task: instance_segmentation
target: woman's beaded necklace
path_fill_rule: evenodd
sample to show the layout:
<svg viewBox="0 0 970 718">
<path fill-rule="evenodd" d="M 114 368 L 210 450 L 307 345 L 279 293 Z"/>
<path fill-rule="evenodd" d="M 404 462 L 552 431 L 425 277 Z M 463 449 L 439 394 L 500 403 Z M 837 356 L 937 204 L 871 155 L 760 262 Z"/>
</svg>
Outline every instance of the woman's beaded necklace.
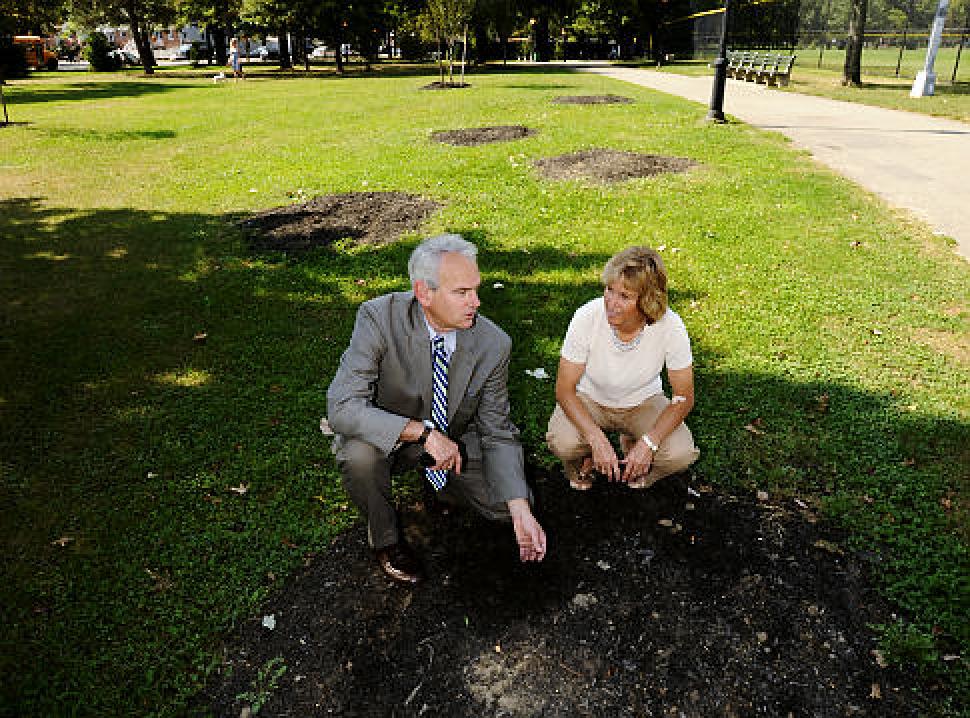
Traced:
<svg viewBox="0 0 970 718">
<path fill-rule="evenodd" d="M 625 352 L 631 351 L 637 348 L 641 341 L 644 334 L 645 324 L 639 330 L 633 338 L 628 341 L 623 341 L 619 336 L 615 328 L 611 327 L 611 337 L 615 348 L 620 351 Z"/>
</svg>

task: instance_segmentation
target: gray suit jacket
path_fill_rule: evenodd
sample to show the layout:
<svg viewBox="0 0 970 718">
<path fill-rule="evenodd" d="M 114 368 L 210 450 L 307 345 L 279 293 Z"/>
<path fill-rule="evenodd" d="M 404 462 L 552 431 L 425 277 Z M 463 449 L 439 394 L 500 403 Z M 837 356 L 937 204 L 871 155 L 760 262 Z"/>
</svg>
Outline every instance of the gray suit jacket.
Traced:
<svg viewBox="0 0 970 718">
<path fill-rule="evenodd" d="M 336 374 L 328 389 L 328 420 L 335 434 L 335 451 L 346 436 L 370 442 L 386 455 L 392 451 L 409 419 L 430 419 L 432 400 L 432 374 L 430 341 L 422 310 L 412 292 L 398 292 L 377 297 L 360 305 L 348 349 L 343 354 Z M 524 461 L 517 428 L 511 423 L 507 384 L 511 339 L 497 325 L 479 315 L 473 328 L 457 331 L 457 345 L 449 366 L 448 409 L 448 435 L 465 443 L 470 459 L 480 459 L 490 499 L 496 503 L 530 496 L 524 475 Z"/>
</svg>

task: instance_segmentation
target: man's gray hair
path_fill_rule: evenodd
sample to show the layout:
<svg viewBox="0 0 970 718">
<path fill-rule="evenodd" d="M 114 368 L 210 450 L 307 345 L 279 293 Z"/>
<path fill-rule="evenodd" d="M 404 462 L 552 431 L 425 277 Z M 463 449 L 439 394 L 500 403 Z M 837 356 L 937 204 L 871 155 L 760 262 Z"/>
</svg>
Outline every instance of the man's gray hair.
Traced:
<svg viewBox="0 0 970 718">
<path fill-rule="evenodd" d="M 459 253 L 476 263 L 477 247 L 457 234 L 441 234 L 424 240 L 415 248 L 410 257 L 408 264 L 409 279 L 412 285 L 417 281 L 424 281 L 429 288 L 437 288 L 439 281 L 439 271 L 443 255 L 452 252 Z"/>
</svg>

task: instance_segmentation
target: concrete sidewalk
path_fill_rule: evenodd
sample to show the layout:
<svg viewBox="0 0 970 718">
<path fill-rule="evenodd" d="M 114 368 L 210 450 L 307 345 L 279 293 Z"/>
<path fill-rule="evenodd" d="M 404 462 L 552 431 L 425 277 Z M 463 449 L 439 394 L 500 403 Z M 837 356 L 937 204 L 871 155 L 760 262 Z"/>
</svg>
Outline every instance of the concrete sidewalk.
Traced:
<svg viewBox="0 0 970 718">
<path fill-rule="evenodd" d="M 911 113 L 781 91 L 759 84 L 727 79 L 723 111 L 755 127 L 780 132 L 821 162 L 895 205 L 909 210 L 936 230 L 957 240 L 959 254 L 970 260 L 970 124 Z M 637 84 L 708 105 L 712 87 L 712 77 L 691 77 L 649 70 L 586 64 L 577 69 Z"/>
</svg>

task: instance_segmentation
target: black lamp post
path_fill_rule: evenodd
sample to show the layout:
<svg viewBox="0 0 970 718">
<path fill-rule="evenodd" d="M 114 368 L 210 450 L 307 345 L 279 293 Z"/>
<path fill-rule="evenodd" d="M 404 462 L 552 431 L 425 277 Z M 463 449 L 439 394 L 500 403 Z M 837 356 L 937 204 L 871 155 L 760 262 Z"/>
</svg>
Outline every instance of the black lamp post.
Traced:
<svg viewBox="0 0 970 718">
<path fill-rule="evenodd" d="M 727 47 L 730 0 L 725 0 L 721 33 L 717 59 L 714 64 L 715 68 L 714 81 L 707 120 L 719 123 L 726 122 L 723 110 L 723 104 L 727 64 Z"/>
</svg>

